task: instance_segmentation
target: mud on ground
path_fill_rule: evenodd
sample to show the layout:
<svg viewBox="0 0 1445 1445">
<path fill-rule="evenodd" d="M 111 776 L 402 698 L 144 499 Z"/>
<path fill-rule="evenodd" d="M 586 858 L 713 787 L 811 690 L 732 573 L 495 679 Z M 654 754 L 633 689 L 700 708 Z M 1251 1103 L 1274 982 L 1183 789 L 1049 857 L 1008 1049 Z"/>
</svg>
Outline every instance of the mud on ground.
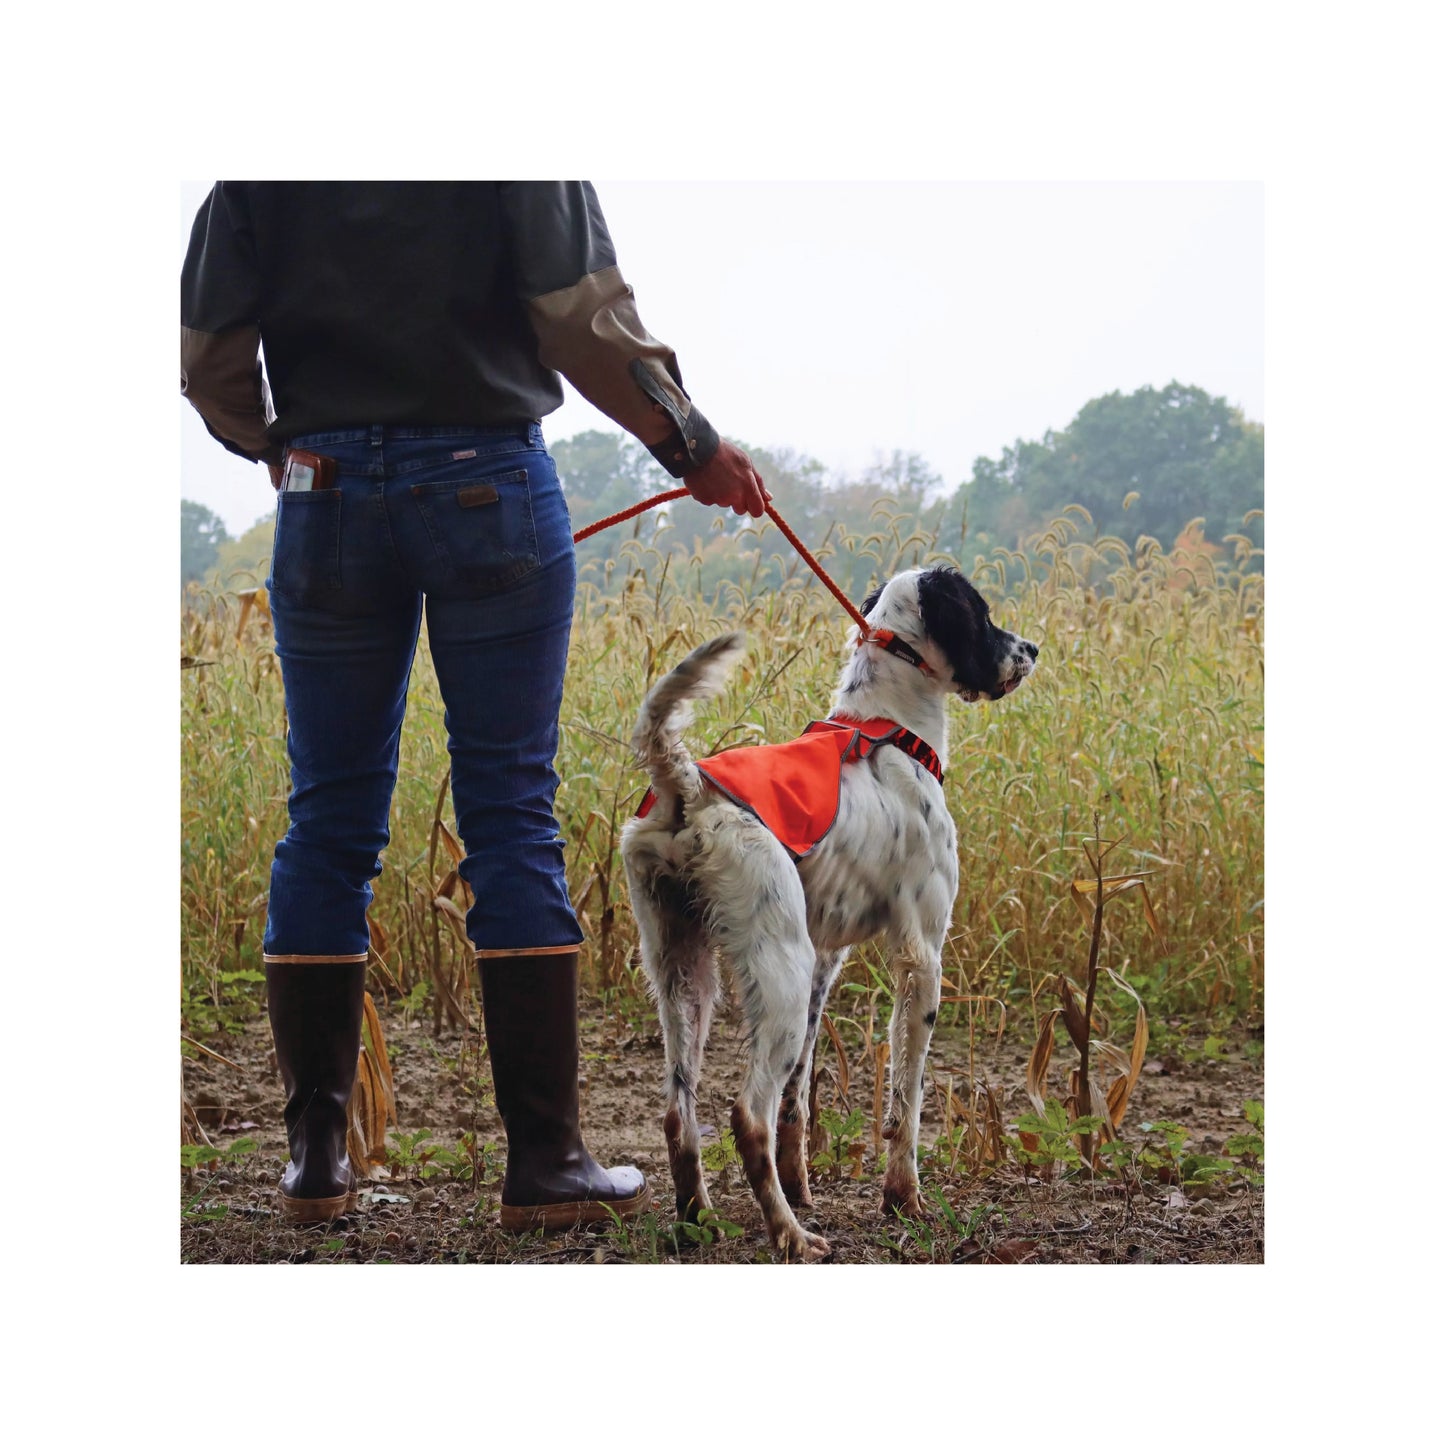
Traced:
<svg viewBox="0 0 1445 1445">
<path fill-rule="evenodd" d="M 245 1139 L 256 1147 L 182 1174 L 180 1259 L 189 1263 L 771 1263 L 756 1203 L 721 1139 L 742 1070 L 742 1040 L 736 1016 L 723 1012 L 714 1028 L 698 1103 L 713 1205 L 726 1224 L 706 1238 L 676 1240 L 661 1116 L 662 1047 L 655 1023 L 644 1011 L 604 1014 L 596 1002 L 583 1005 L 583 1127 L 591 1151 L 606 1164 L 636 1164 L 649 1176 L 653 1206 L 640 1220 L 547 1237 L 506 1235 L 496 1225 L 503 1140 L 476 1034 L 433 1036 L 431 1022 L 383 1006 L 381 1015 L 396 1084 L 398 1121 L 387 1137 L 398 1163 L 363 1189 L 361 1210 L 334 1225 L 292 1229 L 275 1212 L 275 1187 L 286 1157 L 281 1094 L 264 1017 L 248 1023 L 242 1033 L 202 1041 L 237 1067 L 202 1058 L 185 1059 L 184 1088 L 212 1144 L 222 1151 Z M 1129 1183 L 1074 1177 L 1032 1178 L 1012 1159 L 978 1180 L 950 1167 L 947 1151 L 921 1168 L 925 1196 L 936 1186 L 928 1221 L 910 1226 L 881 1214 L 881 1163 L 875 1147 L 872 1070 L 853 1057 L 845 1097 L 836 1054 L 826 1037 L 819 1045 L 819 1105 L 841 1116 L 858 1107 L 867 1120 L 843 1169 L 814 1171 L 814 1206 L 799 1217 L 832 1244 L 831 1263 L 1262 1263 L 1264 1191 L 1232 1173 L 1202 1187 L 1182 1187 L 1143 1170 Z M 1244 1102 L 1263 1099 L 1263 1047 L 1246 1029 L 1233 1030 L 1204 1049 L 1158 1025 L 1120 1137 L 1138 1149 L 1151 1143 L 1144 1121 L 1171 1120 L 1189 1130 L 1188 1151 L 1221 1156 L 1230 1137 L 1246 1132 Z M 920 1139 L 935 1146 L 950 1079 L 956 1097 L 967 1094 L 971 1069 L 997 1090 L 1005 1123 L 1031 1109 L 1022 1087 L 1031 1039 L 1009 1033 L 1002 1041 L 940 1027 L 930 1054 L 932 1083 L 926 1095 Z M 477 1141 L 481 1178 L 468 1180 L 459 1140 L 471 1132 Z M 857 1031 L 842 1027 L 847 1048 Z"/>
</svg>

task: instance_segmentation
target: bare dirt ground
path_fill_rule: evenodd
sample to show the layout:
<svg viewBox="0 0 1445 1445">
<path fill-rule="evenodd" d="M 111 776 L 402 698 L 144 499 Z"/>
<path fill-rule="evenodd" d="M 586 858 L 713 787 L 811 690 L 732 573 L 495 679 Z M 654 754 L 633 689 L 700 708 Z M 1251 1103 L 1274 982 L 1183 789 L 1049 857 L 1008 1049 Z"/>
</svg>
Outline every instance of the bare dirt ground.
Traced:
<svg viewBox="0 0 1445 1445">
<path fill-rule="evenodd" d="M 583 1120 L 589 1147 L 604 1163 L 634 1163 L 646 1172 L 654 1195 L 651 1211 L 640 1220 L 549 1237 L 504 1235 L 496 1224 L 503 1138 L 475 1035 L 434 1036 L 429 1020 L 406 1019 L 395 1006 L 380 1013 L 396 1082 L 398 1121 L 387 1136 L 396 1162 L 363 1189 L 360 1212 L 331 1226 L 292 1229 L 275 1213 L 275 1190 L 286 1156 L 280 1096 L 265 1018 L 205 1043 L 237 1067 L 202 1058 L 184 1062 L 185 1091 L 214 1147 L 247 1149 L 181 1175 L 180 1257 L 186 1263 L 770 1263 L 754 1198 L 722 1140 L 743 1060 L 737 1020 L 724 1012 L 715 1026 L 699 1101 L 713 1203 L 726 1224 L 702 1238 L 676 1239 L 659 1101 L 663 1050 L 654 1023 L 645 1013 L 609 1014 L 584 1001 Z M 1264 1259 L 1264 1190 L 1234 1174 L 1183 1187 L 1157 1169 L 1132 1169 L 1126 1182 L 1067 1175 L 1041 1182 L 1011 1158 L 980 1179 L 953 1166 L 946 1147 L 924 1158 L 921 1173 L 932 1214 L 922 1225 L 884 1218 L 873 1119 L 874 1076 L 862 1056 L 852 1061 L 845 1099 L 836 1055 L 825 1038 L 819 1048 L 821 1108 L 861 1109 L 867 1120 L 843 1168 L 816 1170 L 805 1226 L 829 1238 L 833 1263 L 1257 1263 Z M 1144 1121 L 1170 1120 L 1188 1130 L 1187 1151 L 1222 1156 L 1227 1140 L 1245 1131 L 1244 1102 L 1263 1099 L 1263 1048 L 1257 1033 L 1237 1028 L 1205 1043 L 1199 1029 L 1173 1031 L 1159 1023 L 1120 1136 L 1136 1149 L 1150 1144 Z M 1011 1033 L 1001 1041 L 974 1036 L 972 1070 L 997 1090 L 1005 1123 L 1031 1108 L 1022 1086 L 1030 1040 Z M 934 1043 L 921 1138 L 930 1149 L 937 1142 L 950 1079 L 955 1096 L 966 1095 L 970 1080 L 968 1031 L 940 1029 Z M 480 1178 L 468 1178 L 461 1138 L 470 1132 L 477 1140 Z"/>
</svg>

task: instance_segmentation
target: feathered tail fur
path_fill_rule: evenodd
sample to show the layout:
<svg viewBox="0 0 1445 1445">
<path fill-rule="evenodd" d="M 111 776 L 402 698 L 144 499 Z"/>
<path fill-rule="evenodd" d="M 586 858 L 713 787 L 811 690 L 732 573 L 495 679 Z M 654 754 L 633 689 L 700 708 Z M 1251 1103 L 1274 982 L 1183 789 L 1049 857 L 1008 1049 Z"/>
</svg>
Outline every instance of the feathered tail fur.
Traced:
<svg viewBox="0 0 1445 1445">
<path fill-rule="evenodd" d="M 730 632 L 698 647 L 651 689 L 643 704 L 630 742 L 640 762 L 649 774 L 661 804 L 679 797 L 686 803 L 695 800 L 702 790 L 701 776 L 682 741 L 682 733 L 692 716 L 692 703 L 715 696 L 722 692 L 728 675 L 746 647 L 743 632 Z"/>
</svg>

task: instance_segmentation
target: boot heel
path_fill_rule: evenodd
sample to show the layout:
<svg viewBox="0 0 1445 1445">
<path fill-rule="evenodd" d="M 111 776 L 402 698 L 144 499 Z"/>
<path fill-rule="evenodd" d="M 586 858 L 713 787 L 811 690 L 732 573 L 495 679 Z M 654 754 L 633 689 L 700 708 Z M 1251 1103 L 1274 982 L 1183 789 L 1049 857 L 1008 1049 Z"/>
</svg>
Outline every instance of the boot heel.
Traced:
<svg viewBox="0 0 1445 1445">
<path fill-rule="evenodd" d="M 651 1202 L 649 1188 L 644 1184 L 640 1193 L 616 1201 L 586 1200 L 535 1206 L 502 1205 L 500 1209 L 500 1226 L 503 1231 L 514 1233 L 561 1232 L 588 1223 L 612 1222 L 614 1218 L 625 1220 L 644 1212 Z"/>
<path fill-rule="evenodd" d="M 354 1190 L 343 1195 L 322 1199 L 296 1199 L 284 1193 L 280 1194 L 283 1218 L 294 1224 L 320 1223 L 328 1222 L 355 1212 L 358 1206 L 358 1196 Z"/>
</svg>

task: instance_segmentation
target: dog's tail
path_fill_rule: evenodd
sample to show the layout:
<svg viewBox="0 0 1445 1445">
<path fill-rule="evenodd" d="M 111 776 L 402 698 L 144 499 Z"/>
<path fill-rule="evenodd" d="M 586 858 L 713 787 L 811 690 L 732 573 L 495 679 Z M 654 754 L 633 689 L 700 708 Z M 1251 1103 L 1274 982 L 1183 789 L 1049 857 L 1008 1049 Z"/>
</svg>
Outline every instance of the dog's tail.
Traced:
<svg viewBox="0 0 1445 1445">
<path fill-rule="evenodd" d="M 652 688 L 643 704 L 630 742 L 639 761 L 649 774 L 660 804 L 665 806 L 677 797 L 688 803 L 700 795 L 703 784 L 699 773 L 681 738 L 692 713 L 693 702 L 719 695 L 733 666 L 744 651 L 745 639 L 741 632 L 731 632 L 699 646 Z"/>
</svg>

